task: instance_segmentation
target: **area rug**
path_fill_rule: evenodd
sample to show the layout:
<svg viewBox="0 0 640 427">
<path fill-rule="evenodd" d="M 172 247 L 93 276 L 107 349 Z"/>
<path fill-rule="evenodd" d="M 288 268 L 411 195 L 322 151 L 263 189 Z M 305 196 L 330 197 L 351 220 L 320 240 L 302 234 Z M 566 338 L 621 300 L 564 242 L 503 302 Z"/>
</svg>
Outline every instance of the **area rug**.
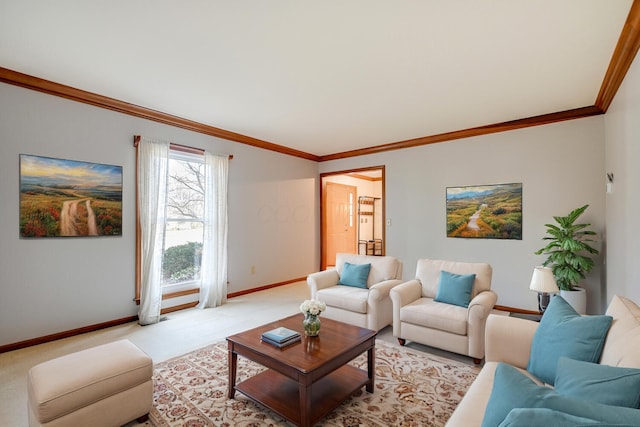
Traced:
<svg viewBox="0 0 640 427">
<path fill-rule="evenodd" d="M 376 343 L 376 373 L 374 393 L 368 393 L 362 388 L 315 426 L 443 426 L 479 372 L 478 367 L 411 349 L 397 347 L 379 340 Z M 234 399 L 227 399 L 227 346 L 226 340 L 156 365 L 154 369 L 154 406 L 147 424 L 157 427 L 179 427 L 230 426 L 252 427 L 263 426 L 291 426 L 292 424 L 237 392 Z M 240 356 L 238 362 L 238 382 L 262 371 L 263 367 Z M 366 370 L 366 353 L 349 363 Z"/>
</svg>

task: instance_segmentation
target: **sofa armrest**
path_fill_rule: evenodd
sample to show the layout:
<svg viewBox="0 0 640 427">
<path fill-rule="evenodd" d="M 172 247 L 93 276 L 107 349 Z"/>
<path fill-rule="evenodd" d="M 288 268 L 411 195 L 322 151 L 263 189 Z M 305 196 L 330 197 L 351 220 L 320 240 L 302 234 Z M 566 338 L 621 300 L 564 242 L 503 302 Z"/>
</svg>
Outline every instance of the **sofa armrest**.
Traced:
<svg viewBox="0 0 640 427">
<path fill-rule="evenodd" d="M 389 297 L 391 289 L 403 283 L 402 280 L 395 279 L 391 279 L 380 282 L 374 285 L 369 288 L 369 294 L 368 298 L 369 302 L 375 301 L 379 301 Z"/>
<path fill-rule="evenodd" d="M 311 293 L 311 299 L 316 299 L 316 295 L 319 290 L 322 289 L 337 285 L 340 279 L 338 272 L 334 269 L 330 269 L 310 274 L 307 278 L 307 283 L 310 289 Z"/>
<path fill-rule="evenodd" d="M 422 297 L 422 284 L 417 280 L 412 280 L 393 287 L 390 291 L 390 297 L 392 302 L 393 314 L 393 335 L 399 338 L 401 330 L 400 311 L 402 307 Z"/>
<path fill-rule="evenodd" d="M 495 362 L 504 362 L 523 369 L 527 369 L 531 348 L 531 344 L 535 333 L 539 324 L 533 321 L 512 317 L 502 315 L 490 314 L 486 324 L 485 351 L 486 361 Z"/>
</svg>

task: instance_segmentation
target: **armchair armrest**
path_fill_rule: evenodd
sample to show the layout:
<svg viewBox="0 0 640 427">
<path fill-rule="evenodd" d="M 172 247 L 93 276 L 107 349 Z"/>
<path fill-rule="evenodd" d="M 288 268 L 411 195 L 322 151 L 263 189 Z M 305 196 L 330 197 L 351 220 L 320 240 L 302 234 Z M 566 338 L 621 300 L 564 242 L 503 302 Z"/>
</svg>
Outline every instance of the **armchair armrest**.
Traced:
<svg viewBox="0 0 640 427">
<path fill-rule="evenodd" d="M 468 354 L 477 359 L 483 359 L 485 352 L 485 329 L 487 318 L 490 314 L 497 300 L 497 294 L 489 289 L 478 293 L 470 302 L 468 307 L 467 318 Z"/>
<path fill-rule="evenodd" d="M 487 318 L 497 301 L 497 294 L 490 290 L 486 291 L 483 291 L 477 294 L 470 302 L 468 308 L 468 322 L 471 324 Z"/>
<path fill-rule="evenodd" d="M 393 287 L 390 291 L 390 295 L 395 307 L 397 304 L 398 308 L 399 308 L 412 302 L 422 297 L 422 288 L 421 283 L 417 280 L 412 280 Z"/>
<path fill-rule="evenodd" d="M 377 283 L 369 288 L 369 297 L 368 295 L 369 302 L 375 301 L 379 301 L 388 297 L 389 297 L 391 289 L 401 284 L 403 280 L 396 279 L 392 279 Z"/>
<path fill-rule="evenodd" d="M 337 285 L 340 279 L 338 272 L 334 269 L 330 269 L 310 274 L 307 278 L 307 283 L 310 289 L 311 293 L 311 299 L 316 299 L 316 294 L 318 290 Z"/>
<path fill-rule="evenodd" d="M 487 320 L 486 326 L 485 349 L 486 360 L 496 362 L 504 362 L 526 370 L 529 360 L 532 340 L 539 324 L 533 321 L 501 315 L 490 314 Z"/>
<path fill-rule="evenodd" d="M 399 338 L 401 329 L 400 311 L 402 307 L 422 297 L 422 284 L 417 280 L 412 280 L 407 282 L 399 284 L 391 289 L 389 294 L 392 301 L 393 315 L 393 335 Z"/>
</svg>

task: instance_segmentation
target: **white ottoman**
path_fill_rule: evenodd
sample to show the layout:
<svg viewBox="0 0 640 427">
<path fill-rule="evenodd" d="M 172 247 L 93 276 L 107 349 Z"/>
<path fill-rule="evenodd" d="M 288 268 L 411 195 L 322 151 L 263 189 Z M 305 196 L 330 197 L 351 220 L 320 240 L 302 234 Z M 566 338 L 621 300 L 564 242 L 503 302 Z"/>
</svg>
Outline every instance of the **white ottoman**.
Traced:
<svg viewBox="0 0 640 427">
<path fill-rule="evenodd" d="M 152 360 L 149 356 L 128 340 L 121 340 L 63 356 L 37 365 L 29 370 L 27 379 L 29 415 L 29 426 L 61 427 L 66 426 L 98 426 L 111 427 L 120 426 L 138 418 L 140 422 L 145 421 L 152 406 L 153 392 L 152 374 L 153 370 Z"/>
</svg>

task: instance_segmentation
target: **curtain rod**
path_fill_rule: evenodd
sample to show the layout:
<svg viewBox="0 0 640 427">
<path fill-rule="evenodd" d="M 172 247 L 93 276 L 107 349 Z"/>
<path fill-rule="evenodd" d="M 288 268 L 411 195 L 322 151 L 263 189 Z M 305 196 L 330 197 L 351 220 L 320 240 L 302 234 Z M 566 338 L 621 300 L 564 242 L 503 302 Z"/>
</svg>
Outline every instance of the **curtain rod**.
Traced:
<svg viewBox="0 0 640 427">
<path fill-rule="evenodd" d="M 193 154 L 204 154 L 205 149 L 201 149 L 182 145 L 173 143 L 170 143 L 170 148 L 174 150 L 179 151 L 185 152 Z M 134 141 L 133 143 L 134 147 L 137 147 L 140 141 L 141 137 L 140 135 L 134 135 Z M 229 160 L 233 159 L 233 153 L 228 155 Z"/>
</svg>

